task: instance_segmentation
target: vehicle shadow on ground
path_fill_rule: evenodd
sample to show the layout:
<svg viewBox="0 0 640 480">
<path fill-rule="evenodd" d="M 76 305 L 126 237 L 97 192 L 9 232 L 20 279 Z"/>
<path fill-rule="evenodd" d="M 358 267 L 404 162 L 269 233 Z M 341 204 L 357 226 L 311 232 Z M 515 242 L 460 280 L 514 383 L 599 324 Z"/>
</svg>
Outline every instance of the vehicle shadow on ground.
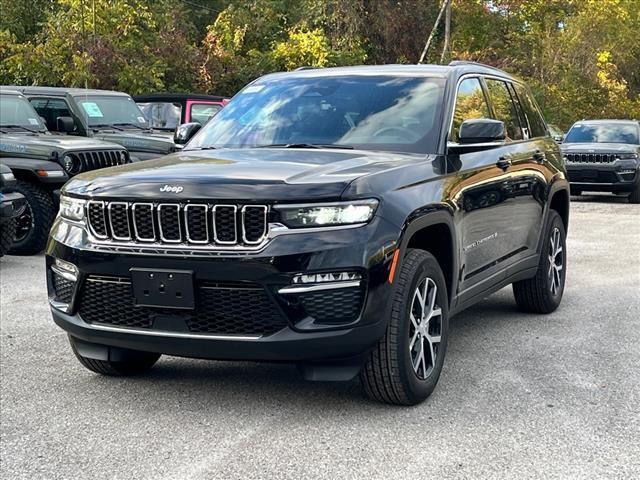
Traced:
<svg viewBox="0 0 640 480">
<path fill-rule="evenodd" d="M 308 382 L 303 379 L 293 364 L 283 364 L 197 360 L 172 357 L 164 357 L 147 375 L 126 379 L 116 379 L 105 377 L 90 377 L 101 382 L 100 390 L 112 390 L 106 386 L 117 388 L 118 396 L 139 396 L 143 390 L 148 398 L 162 399 L 168 405 L 185 398 L 200 398 L 207 403 L 215 403 L 218 409 L 226 404 L 231 409 L 239 408 L 237 404 L 251 398 L 252 405 L 259 401 L 265 408 L 282 406 L 283 402 L 295 407 L 321 405 L 324 411 L 340 411 L 363 404 L 378 405 L 366 397 L 357 378 L 348 382 Z M 441 382 L 448 384 L 445 393 L 441 384 L 428 401 L 449 402 L 459 397 L 456 391 L 466 387 L 456 385 L 455 378 L 447 375 L 447 371 L 476 350 L 482 337 L 501 335 L 502 330 L 518 321 L 525 329 L 534 316 L 520 314 L 516 308 L 511 296 L 503 293 L 492 296 L 460 314 L 451 320 L 449 349 Z"/>
</svg>

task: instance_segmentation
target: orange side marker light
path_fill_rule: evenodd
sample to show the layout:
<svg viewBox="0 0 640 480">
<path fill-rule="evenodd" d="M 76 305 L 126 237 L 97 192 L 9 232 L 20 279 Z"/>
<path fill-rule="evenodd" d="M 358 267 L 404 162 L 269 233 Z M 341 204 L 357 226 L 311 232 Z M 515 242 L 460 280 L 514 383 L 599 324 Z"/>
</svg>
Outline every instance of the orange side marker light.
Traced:
<svg viewBox="0 0 640 480">
<path fill-rule="evenodd" d="M 399 256 L 400 250 L 396 249 L 393 256 L 392 260 L 389 274 L 388 281 L 391 285 L 393 283 L 397 264 Z"/>
</svg>

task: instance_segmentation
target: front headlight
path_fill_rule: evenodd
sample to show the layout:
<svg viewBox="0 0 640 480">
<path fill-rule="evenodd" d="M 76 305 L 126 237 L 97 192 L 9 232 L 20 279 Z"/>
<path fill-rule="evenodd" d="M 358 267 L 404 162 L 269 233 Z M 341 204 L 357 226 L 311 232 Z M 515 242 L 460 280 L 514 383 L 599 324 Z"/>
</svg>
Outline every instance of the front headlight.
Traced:
<svg viewBox="0 0 640 480">
<path fill-rule="evenodd" d="M 62 162 L 64 168 L 69 174 L 74 175 L 80 172 L 81 166 L 80 160 L 76 157 L 69 155 L 64 155 Z"/>
<path fill-rule="evenodd" d="M 622 154 L 618 154 L 617 157 L 622 160 L 629 159 L 634 160 L 638 159 L 638 154 L 634 153 L 620 153 Z"/>
<path fill-rule="evenodd" d="M 63 218 L 75 221 L 83 221 L 85 216 L 85 209 L 86 201 L 78 199 L 65 196 L 61 196 L 60 200 L 60 204 L 59 215 Z"/>
<path fill-rule="evenodd" d="M 368 223 L 372 218 L 378 205 L 378 201 L 373 199 L 325 204 L 293 205 L 275 206 L 275 208 L 280 214 L 282 223 L 291 228 L 302 228 L 346 225 Z"/>
</svg>

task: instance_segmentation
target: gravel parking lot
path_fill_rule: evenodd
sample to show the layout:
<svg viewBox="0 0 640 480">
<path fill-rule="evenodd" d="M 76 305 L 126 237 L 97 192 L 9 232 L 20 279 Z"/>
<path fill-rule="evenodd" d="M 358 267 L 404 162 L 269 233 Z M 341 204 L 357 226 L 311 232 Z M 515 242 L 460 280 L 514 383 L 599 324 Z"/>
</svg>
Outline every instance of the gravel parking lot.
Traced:
<svg viewBox="0 0 640 480">
<path fill-rule="evenodd" d="M 7 479 L 57 479 L 378 478 L 640 478 L 640 207 L 611 196 L 582 197 L 572 202 L 567 289 L 561 309 L 549 316 L 518 314 L 509 289 L 502 290 L 452 320 L 449 350 L 438 388 L 426 403 L 409 409 L 374 404 L 363 396 L 357 381 L 344 384 L 322 384 L 302 382 L 293 366 L 243 363 L 210 362 L 164 357 L 149 375 L 134 379 L 101 378 L 83 369 L 71 353 L 65 334 L 52 323 L 46 299 L 43 257 L 4 257 L 1 264 L 1 476 Z"/>
</svg>

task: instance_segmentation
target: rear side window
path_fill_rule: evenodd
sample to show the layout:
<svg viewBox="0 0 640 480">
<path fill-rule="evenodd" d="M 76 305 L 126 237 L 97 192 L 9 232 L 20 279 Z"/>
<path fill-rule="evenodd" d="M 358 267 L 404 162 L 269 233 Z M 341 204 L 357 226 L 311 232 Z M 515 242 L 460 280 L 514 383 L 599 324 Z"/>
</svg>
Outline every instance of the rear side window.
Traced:
<svg viewBox="0 0 640 480">
<path fill-rule="evenodd" d="M 71 112 L 65 100 L 54 98 L 31 98 L 29 101 L 39 115 L 45 119 L 47 126 L 50 131 L 57 132 L 57 117 L 72 117 Z"/>
<path fill-rule="evenodd" d="M 191 104 L 191 122 L 197 122 L 203 125 L 207 123 L 217 112 L 221 110 L 222 106 L 215 104 Z"/>
<path fill-rule="evenodd" d="M 488 106 L 479 78 L 469 78 L 462 81 L 459 85 L 456 100 L 452 129 L 450 135 L 450 141 L 454 142 L 458 142 L 460 125 L 466 120 L 490 117 Z"/>
<path fill-rule="evenodd" d="M 492 79 L 485 79 L 490 98 L 493 108 L 496 120 L 504 122 L 508 140 L 522 140 L 523 136 L 517 111 L 506 82 Z"/>
<path fill-rule="evenodd" d="M 530 138 L 547 136 L 547 128 L 538 108 L 530 93 L 522 85 L 515 84 L 514 86 L 521 106 L 528 121 L 529 127 L 529 134 Z"/>
</svg>

